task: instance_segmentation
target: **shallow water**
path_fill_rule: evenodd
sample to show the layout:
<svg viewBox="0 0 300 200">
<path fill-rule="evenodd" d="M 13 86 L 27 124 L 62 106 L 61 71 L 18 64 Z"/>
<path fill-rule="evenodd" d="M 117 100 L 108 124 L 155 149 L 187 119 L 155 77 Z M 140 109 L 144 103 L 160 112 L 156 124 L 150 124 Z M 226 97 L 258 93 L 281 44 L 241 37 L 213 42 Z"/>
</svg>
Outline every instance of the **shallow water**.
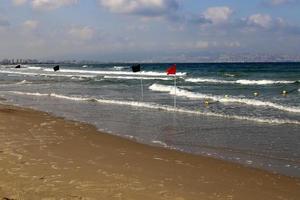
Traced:
<svg viewBox="0 0 300 200">
<path fill-rule="evenodd" d="M 299 96 L 300 64 L 285 64 L 184 64 L 178 65 L 177 87 L 175 92 L 173 78 L 165 75 L 166 64 L 149 64 L 143 65 L 142 73 L 132 73 L 128 64 L 124 65 L 94 65 L 90 66 L 72 65 L 61 66 L 62 70 L 56 73 L 52 72 L 51 65 L 24 66 L 21 70 L 15 69 L 11 66 L 0 66 L 0 88 L 2 97 L 8 99 L 9 103 L 30 107 L 53 113 L 57 115 L 90 123 L 96 125 L 100 130 L 136 140 L 143 143 L 168 147 L 192 153 L 210 156 L 293 176 L 300 176 L 300 101 Z M 177 109 L 173 109 L 173 99 L 176 93 Z M 144 95 L 142 100 L 141 89 L 141 78 L 143 85 Z M 280 95 L 283 90 L 290 92 L 287 96 Z M 258 92 L 260 96 L 253 96 L 254 92 Z M 203 102 L 208 101 L 208 105 Z"/>
</svg>

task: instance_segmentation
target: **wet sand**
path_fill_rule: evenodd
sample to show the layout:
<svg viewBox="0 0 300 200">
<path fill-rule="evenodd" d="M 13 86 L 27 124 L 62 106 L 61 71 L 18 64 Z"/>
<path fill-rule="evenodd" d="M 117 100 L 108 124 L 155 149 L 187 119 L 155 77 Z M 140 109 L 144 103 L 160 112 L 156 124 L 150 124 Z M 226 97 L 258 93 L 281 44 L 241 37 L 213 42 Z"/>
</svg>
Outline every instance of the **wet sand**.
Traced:
<svg viewBox="0 0 300 200">
<path fill-rule="evenodd" d="M 55 117 L 45 113 L 22 108 L 0 105 L 0 199 L 28 199 L 32 200 L 77 199 L 96 200 L 100 199 L 107 200 L 113 199 L 152 200 L 164 199 L 177 200 L 235 199 L 240 200 L 274 200 L 278 199 L 295 200 L 300 198 L 300 179 L 273 174 L 261 170 L 248 168 L 235 164 L 213 159 L 140 144 L 124 139 L 99 132 L 92 126 Z"/>
</svg>

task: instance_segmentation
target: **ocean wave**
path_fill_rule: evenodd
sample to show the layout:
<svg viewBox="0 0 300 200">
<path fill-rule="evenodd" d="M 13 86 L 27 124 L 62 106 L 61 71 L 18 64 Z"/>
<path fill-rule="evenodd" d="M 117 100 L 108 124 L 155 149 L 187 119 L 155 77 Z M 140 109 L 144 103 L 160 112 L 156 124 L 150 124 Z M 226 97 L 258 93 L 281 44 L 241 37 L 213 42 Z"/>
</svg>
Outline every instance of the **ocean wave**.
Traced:
<svg viewBox="0 0 300 200">
<path fill-rule="evenodd" d="M 129 66 L 114 66 L 113 68 L 116 70 L 121 70 L 131 67 Z"/>
<path fill-rule="evenodd" d="M 137 72 L 136 73 L 128 71 L 108 71 L 90 70 L 85 70 L 67 69 L 60 69 L 60 72 L 69 73 L 86 74 L 106 75 L 131 75 L 148 76 L 166 76 L 168 75 L 164 72 L 145 71 Z M 184 72 L 179 72 L 175 75 L 180 76 L 186 76 L 186 73 Z M 48 69 L 44 69 L 44 71 L 51 72 L 53 71 L 53 69 L 47 68 Z"/>
<path fill-rule="evenodd" d="M 38 70 L 42 69 L 42 67 L 38 67 L 33 65 L 25 64 L 23 65 L 21 65 L 21 69 L 17 69 L 19 70 L 28 69 L 34 70 Z M 0 65 L 1 68 L 10 69 L 15 69 L 16 65 Z"/>
<path fill-rule="evenodd" d="M 42 67 L 33 66 L 29 65 L 23 65 L 23 67 L 27 68 L 25 69 L 38 70 L 42 69 Z"/>
<path fill-rule="evenodd" d="M 30 76 L 37 76 L 54 77 L 77 77 L 81 78 L 79 77 L 88 78 L 93 78 L 97 76 L 95 75 L 88 75 L 80 74 L 76 75 L 74 74 L 69 74 L 53 73 L 42 73 L 32 72 L 16 71 L 1 70 L 0 73 L 9 74 L 14 74 Z M 53 72 L 53 71 L 54 70 L 50 71 Z"/>
<path fill-rule="evenodd" d="M 225 73 L 224 75 L 230 77 L 235 77 L 237 75 L 229 73 Z"/>
<path fill-rule="evenodd" d="M 284 119 L 280 119 L 272 118 L 274 119 L 252 117 L 233 115 L 228 115 L 210 112 L 204 112 L 179 108 L 175 108 L 171 106 L 163 105 L 152 103 L 129 101 L 112 100 L 102 99 L 91 98 L 76 96 L 69 96 L 58 94 L 52 93 L 48 94 L 44 93 L 35 93 L 15 91 L 6 91 L 13 94 L 22 95 L 34 96 L 43 97 L 51 97 L 63 99 L 73 101 L 77 101 L 94 102 L 104 104 L 108 104 L 129 106 L 133 107 L 150 109 L 161 110 L 171 112 L 175 112 L 187 114 L 201 115 L 213 117 L 218 117 L 237 120 L 244 120 L 262 123 L 275 124 L 295 124 L 300 125 L 300 121 Z"/>
<path fill-rule="evenodd" d="M 5 84 L 1 84 L 0 86 L 9 86 L 18 85 L 31 84 L 32 82 L 26 80 L 22 80 L 22 81 L 14 83 Z"/>
<path fill-rule="evenodd" d="M 36 92 L 34 93 L 26 92 L 12 91 L 7 91 L 14 94 L 22 95 L 35 96 L 49 96 L 52 94 L 45 94 Z"/>
<path fill-rule="evenodd" d="M 81 81 L 86 80 L 87 77 L 77 76 L 79 77 L 73 76 L 72 75 L 71 80 L 77 80 Z"/>
<path fill-rule="evenodd" d="M 15 83 L 17 85 L 29 84 L 33 83 L 32 82 L 25 80 Z"/>
<path fill-rule="evenodd" d="M 216 79 L 206 78 L 189 78 L 185 80 L 186 82 L 201 83 L 216 83 L 229 84 L 233 84 L 250 85 L 264 85 L 281 84 L 292 84 L 297 82 L 299 81 L 295 81 L 277 80 L 248 80 L 244 79 L 231 81 L 227 80 Z"/>
<path fill-rule="evenodd" d="M 130 79 L 128 80 L 132 79 L 136 79 L 141 80 L 139 79 L 148 80 L 172 80 L 171 78 L 165 77 L 150 77 L 134 76 L 104 76 L 104 79 Z"/>
<path fill-rule="evenodd" d="M 234 81 L 221 80 L 217 79 L 203 78 L 189 78 L 185 80 L 186 82 L 201 83 L 220 83 L 229 84 L 233 84 L 236 82 Z"/>
<path fill-rule="evenodd" d="M 155 140 L 150 141 L 154 144 L 157 144 L 163 147 L 167 147 L 169 146 L 165 143 L 161 141 Z"/>
<path fill-rule="evenodd" d="M 197 93 L 182 89 L 178 88 L 176 88 L 176 96 L 187 97 L 187 98 L 196 99 L 210 99 L 217 102 L 226 103 L 238 103 L 245 104 L 251 106 L 265 107 L 269 107 L 284 111 L 296 113 L 300 113 L 300 107 L 293 107 L 285 106 L 271 102 L 258 100 L 254 99 L 250 99 L 230 96 L 226 97 L 218 95 L 213 95 L 207 94 Z M 175 95 L 175 91 L 174 86 L 170 86 L 157 84 L 154 84 L 149 87 L 150 90 L 162 92 L 167 92 L 171 94 L 171 95 Z"/>
<path fill-rule="evenodd" d="M 14 71 L 1 70 L 0 73 L 9 74 L 17 74 L 22 75 L 35 76 L 40 74 L 38 73 L 28 72 Z"/>
<path fill-rule="evenodd" d="M 235 82 L 243 85 L 265 85 L 280 84 L 291 84 L 296 82 L 298 81 L 287 81 L 283 80 L 279 81 L 273 80 L 238 80 Z"/>
</svg>

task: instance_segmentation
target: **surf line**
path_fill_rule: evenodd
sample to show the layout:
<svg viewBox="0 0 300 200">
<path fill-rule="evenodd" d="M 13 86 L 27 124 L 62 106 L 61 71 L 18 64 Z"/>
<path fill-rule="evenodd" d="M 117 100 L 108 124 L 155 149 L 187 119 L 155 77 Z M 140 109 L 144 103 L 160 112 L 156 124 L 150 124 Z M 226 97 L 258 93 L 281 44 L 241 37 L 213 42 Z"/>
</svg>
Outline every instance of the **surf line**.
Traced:
<svg viewBox="0 0 300 200">
<path fill-rule="evenodd" d="M 206 94 L 198 93 L 193 92 L 178 88 L 177 89 L 177 93 L 176 95 L 179 96 L 188 98 L 193 99 L 205 99 L 205 100 L 209 99 L 213 101 L 214 102 L 226 103 L 237 104 L 245 104 L 249 106 L 262 107 L 267 107 L 280 110 L 282 111 L 296 113 L 300 113 L 300 107 L 291 107 L 267 101 L 263 101 L 255 99 L 241 98 L 235 97 L 231 97 L 227 95 L 223 96 Z M 150 90 L 162 92 L 166 92 L 172 95 L 175 95 L 174 93 L 173 86 L 162 85 L 158 84 L 155 83 L 149 87 Z"/>
<path fill-rule="evenodd" d="M 5 91 L 12 94 L 21 95 L 31 96 L 46 97 L 50 97 L 68 100 L 74 101 L 78 101 L 95 102 L 102 104 L 109 104 L 118 105 L 122 106 L 122 105 L 141 108 L 161 110 L 171 112 L 176 112 L 186 114 L 190 114 L 201 115 L 211 117 L 219 117 L 228 119 L 241 120 L 245 120 L 254 122 L 258 123 L 275 124 L 293 124 L 300 125 L 300 121 L 284 119 L 279 119 L 273 118 L 275 119 L 260 118 L 243 116 L 223 114 L 216 113 L 210 112 L 204 112 L 192 110 L 189 110 L 181 108 L 176 108 L 165 105 L 161 105 L 153 103 L 148 103 L 132 101 L 121 101 L 117 100 L 99 99 L 72 96 L 68 96 L 52 93 L 29 93 L 17 91 Z"/>
</svg>

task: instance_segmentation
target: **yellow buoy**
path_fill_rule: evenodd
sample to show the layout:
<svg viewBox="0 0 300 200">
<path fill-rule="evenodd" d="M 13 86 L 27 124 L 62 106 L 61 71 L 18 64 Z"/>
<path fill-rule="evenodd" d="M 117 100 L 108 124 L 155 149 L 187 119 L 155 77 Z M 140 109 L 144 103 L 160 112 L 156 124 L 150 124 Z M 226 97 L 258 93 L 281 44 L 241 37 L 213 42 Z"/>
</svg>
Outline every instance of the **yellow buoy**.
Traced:
<svg viewBox="0 0 300 200">
<path fill-rule="evenodd" d="M 259 96 L 259 93 L 258 92 L 254 92 L 253 95 L 255 96 Z"/>
</svg>

